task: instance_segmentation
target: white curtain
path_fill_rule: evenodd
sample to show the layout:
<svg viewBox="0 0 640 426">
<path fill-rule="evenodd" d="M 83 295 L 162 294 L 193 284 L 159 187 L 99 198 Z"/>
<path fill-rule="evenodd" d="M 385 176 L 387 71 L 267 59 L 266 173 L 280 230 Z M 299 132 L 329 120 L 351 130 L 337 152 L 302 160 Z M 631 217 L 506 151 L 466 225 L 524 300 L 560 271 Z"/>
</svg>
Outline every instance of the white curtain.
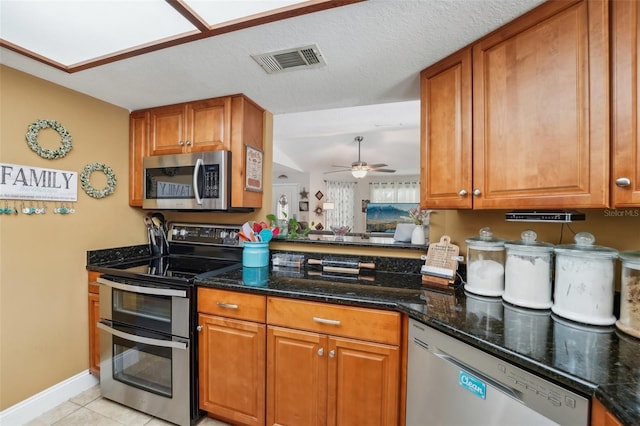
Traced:
<svg viewBox="0 0 640 426">
<path fill-rule="evenodd" d="M 375 203 L 420 203 L 420 183 L 417 181 L 396 181 L 384 182 L 370 182 L 370 202 Z"/>
<path fill-rule="evenodd" d="M 354 223 L 355 191 L 356 182 L 325 181 L 326 187 L 326 203 L 333 203 L 334 208 L 325 210 L 325 229 L 333 225 L 338 226 L 347 226 L 353 229 Z"/>
</svg>

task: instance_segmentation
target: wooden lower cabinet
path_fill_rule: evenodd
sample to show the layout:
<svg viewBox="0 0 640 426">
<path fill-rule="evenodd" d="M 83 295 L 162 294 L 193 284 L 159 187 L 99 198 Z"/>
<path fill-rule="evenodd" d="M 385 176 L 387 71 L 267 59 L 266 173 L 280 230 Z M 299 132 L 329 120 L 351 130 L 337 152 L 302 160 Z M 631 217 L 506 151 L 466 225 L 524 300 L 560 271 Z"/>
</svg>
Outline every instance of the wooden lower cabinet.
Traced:
<svg viewBox="0 0 640 426">
<path fill-rule="evenodd" d="M 98 377 L 100 376 L 100 352 L 99 331 L 96 325 L 100 318 L 99 311 L 99 286 L 96 281 L 100 274 L 95 272 L 89 272 L 88 301 L 88 321 L 89 343 L 89 372 Z"/>
<path fill-rule="evenodd" d="M 604 405 L 597 399 L 593 398 L 592 400 L 591 419 L 591 426 L 622 426 L 622 423 L 616 419 L 614 415 L 608 411 Z"/>
<path fill-rule="evenodd" d="M 202 329 L 199 334 L 199 365 L 200 369 L 199 402 L 200 408 L 212 414 L 237 424 L 248 425 L 264 425 L 265 401 L 265 325 L 256 323 L 203 314 L 199 314 L 198 322 Z"/>
<path fill-rule="evenodd" d="M 394 344 L 364 340 L 370 338 L 374 340 L 380 336 L 385 340 L 389 339 L 395 342 L 399 340 L 399 314 L 390 312 L 268 297 L 267 356 L 267 425 L 315 426 L 320 425 L 381 425 L 399 425 L 400 350 L 398 344 Z M 289 323 L 289 326 L 273 325 L 272 321 L 276 323 Z M 363 339 L 351 337 L 355 333 L 361 334 Z M 334 330 L 334 335 L 320 330 Z M 368 327 L 369 331 L 362 334 L 361 330 Z"/>
<path fill-rule="evenodd" d="M 265 425 L 266 352 L 265 297 L 212 289 L 198 288 L 199 407 L 211 415 L 236 425 Z"/>
<path fill-rule="evenodd" d="M 395 312 L 257 295 L 209 288 L 198 288 L 199 406 L 211 416 L 236 425 L 327 426 L 400 425 L 401 315 Z"/>
</svg>

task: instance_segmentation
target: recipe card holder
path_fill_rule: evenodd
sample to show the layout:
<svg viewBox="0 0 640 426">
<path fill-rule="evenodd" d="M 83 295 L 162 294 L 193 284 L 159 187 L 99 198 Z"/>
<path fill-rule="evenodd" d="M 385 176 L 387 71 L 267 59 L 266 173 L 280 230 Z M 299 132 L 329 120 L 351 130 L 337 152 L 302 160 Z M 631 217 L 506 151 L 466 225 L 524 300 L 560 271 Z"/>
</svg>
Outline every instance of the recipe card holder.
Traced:
<svg viewBox="0 0 640 426">
<path fill-rule="evenodd" d="M 427 253 L 425 263 L 421 268 L 422 278 L 423 285 L 433 284 L 439 286 L 445 287 L 455 282 L 459 259 L 459 247 L 451 243 L 450 237 L 446 235 L 441 237 L 439 242 L 430 244 Z"/>
</svg>

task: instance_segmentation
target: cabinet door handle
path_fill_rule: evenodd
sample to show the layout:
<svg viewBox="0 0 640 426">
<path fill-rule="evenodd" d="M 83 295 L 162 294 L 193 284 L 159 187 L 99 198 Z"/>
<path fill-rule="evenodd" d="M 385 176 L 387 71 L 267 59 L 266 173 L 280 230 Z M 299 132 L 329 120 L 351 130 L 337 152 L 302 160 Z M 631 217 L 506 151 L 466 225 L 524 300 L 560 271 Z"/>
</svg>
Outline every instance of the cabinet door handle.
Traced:
<svg viewBox="0 0 640 426">
<path fill-rule="evenodd" d="M 220 308 L 234 309 L 238 309 L 239 306 L 236 304 L 232 304 L 221 302 L 217 302 L 217 306 L 222 307 Z"/>
<path fill-rule="evenodd" d="M 317 317 L 313 317 L 313 321 L 324 324 L 335 325 L 340 325 L 341 323 L 341 321 L 328 319 Z"/>
<path fill-rule="evenodd" d="M 186 143 L 187 147 L 188 146 L 192 145 L 191 141 L 187 140 Z"/>
<path fill-rule="evenodd" d="M 631 185 L 631 181 L 629 178 L 625 177 L 617 178 L 615 182 L 617 187 L 624 188 L 628 187 Z"/>
<path fill-rule="evenodd" d="M 481 191 L 480 190 L 476 188 L 476 189 L 473 190 L 473 195 L 475 196 L 479 196 L 481 195 Z"/>
<path fill-rule="evenodd" d="M 196 328 L 198 332 L 202 331 L 203 330 L 203 326 L 202 325 L 198 325 Z"/>
<path fill-rule="evenodd" d="M 319 348 L 317 352 L 318 354 L 318 356 L 323 356 L 324 354 L 324 350 L 323 348 Z"/>
<path fill-rule="evenodd" d="M 178 144 L 179 146 L 183 146 L 184 144 L 184 142 L 183 141 L 179 141 Z"/>
<path fill-rule="evenodd" d="M 331 350 L 329 353 L 329 357 L 332 358 L 334 358 L 336 354 L 335 355 L 335 350 Z"/>
<path fill-rule="evenodd" d="M 459 196 L 465 197 L 468 193 L 465 189 L 463 189 L 458 192 Z"/>
</svg>

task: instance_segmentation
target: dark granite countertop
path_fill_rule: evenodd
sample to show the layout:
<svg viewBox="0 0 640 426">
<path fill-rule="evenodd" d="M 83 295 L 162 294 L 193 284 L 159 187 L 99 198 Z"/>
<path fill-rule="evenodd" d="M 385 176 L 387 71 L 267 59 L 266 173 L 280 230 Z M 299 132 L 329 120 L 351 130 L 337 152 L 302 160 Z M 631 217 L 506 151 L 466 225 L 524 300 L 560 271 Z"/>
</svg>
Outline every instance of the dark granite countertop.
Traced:
<svg viewBox="0 0 640 426">
<path fill-rule="evenodd" d="M 376 261 L 377 271 L 362 270 L 358 275 L 339 275 L 323 273 L 319 270 L 278 267 L 242 268 L 215 277 L 195 281 L 199 286 L 341 304 L 399 311 L 438 330 L 531 372 L 588 397 L 595 395 L 624 425 L 640 425 L 640 349 L 640 340 L 627 335 L 614 328 L 582 325 L 557 317 L 548 310 L 539 311 L 520 308 L 505 303 L 499 298 L 487 298 L 465 293 L 462 285 L 444 290 L 424 287 L 419 273 L 421 261 L 416 259 L 374 258 L 359 256 L 362 262 Z M 114 262 L 144 259 L 149 255 L 145 245 L 87 252 L 87 270 L 99 270 Z"/>
<path fill-rule="evenodd" d="M 376 272 L 357 277 L 321 276 L 319 271 L 289 268 L 282 268 L 271 271 L 267 268 L 245 268 L 197 282 L 201 286 L 350 305 L 396 310 L 478 348 L 565 387 L 589 397 L 594 395 L 625 425 L 640 425 L 640 344 L 640 340 L 628 336 L 612 327 L 600 327 L 578 324 L 552 315 L 550 310 L 539 311 L 520 308 L 505 303 L 499 298 L 486 298 L 464 293 L 462 286 L 443 290 L 424 287 L 418 273 Z"/>
</svg>

